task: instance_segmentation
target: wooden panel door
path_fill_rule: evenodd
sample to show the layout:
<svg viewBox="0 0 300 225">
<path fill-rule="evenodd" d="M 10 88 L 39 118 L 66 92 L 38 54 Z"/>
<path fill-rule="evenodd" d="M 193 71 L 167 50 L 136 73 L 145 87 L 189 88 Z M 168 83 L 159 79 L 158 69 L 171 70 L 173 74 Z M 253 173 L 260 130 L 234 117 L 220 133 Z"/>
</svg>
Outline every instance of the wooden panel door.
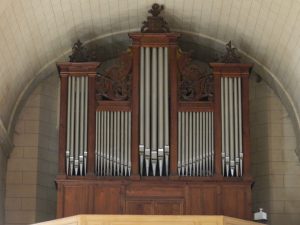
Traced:
<svg viewBox="0 0 300 225">
<path fill-rule="evenodd" d="M 235 217 L 244 219 L 249 217 L 249 210 L 247 202 L 248 200 L 247 195 L 247 191 L 246 187 L 241 187 L 234 185 L 225 185 L 227 186 L 223 186 L 222 191 L 222 204 L 221 202 L 223 214 L 227 216 Z"/>
<path fill-rule="evenodd" d="M 121 192 L 121 187 L 105 185 L 101 186 L 95 186 L 94 191 L 94 198 L 93 196 L 94 202 L 94 213 L 97 214 L 120 214 L 123 212 L 122 207 L 123 198 Z"/>
<path fill-rule="evenodd" d="M 154 201 L 154 211 L 155 215 L 181 215 L 185 214 L 184 209 L 184 200 L 170 200 L 164 199 L 166 200 L 160 200 Z"/>
<path fill-rule="evenodd" d="M 72 186 L 65 186 L 63 189 L 63 194 L 64 192 L 63 199 L 63 217 L 72 216 L 72 215 L 89 213 L 88 210 L 88 190 L 87 186 L 82 185 L 74 186 L 76 185 Z"/>
<path fill-rule="evenodd" d="M 153 215 L 154 213 L 154 205 L 153 201 L 149 200 L 127 200 L 126 203 L 125 210 L 125 214 L 129 214 L 144 215 Z"/>
<path fill-rule="evenodd" d="M 190 211 L 186 213 L 193 215 L 214 215 L 218 214 L 219 210 L 218 207 L 219 203 L 218 198 L 218 188 L 219 187 L 211 185 L 213 186 L 198 186 L 190 187 L 188 196 L 190 205 Z"/>
</svg>

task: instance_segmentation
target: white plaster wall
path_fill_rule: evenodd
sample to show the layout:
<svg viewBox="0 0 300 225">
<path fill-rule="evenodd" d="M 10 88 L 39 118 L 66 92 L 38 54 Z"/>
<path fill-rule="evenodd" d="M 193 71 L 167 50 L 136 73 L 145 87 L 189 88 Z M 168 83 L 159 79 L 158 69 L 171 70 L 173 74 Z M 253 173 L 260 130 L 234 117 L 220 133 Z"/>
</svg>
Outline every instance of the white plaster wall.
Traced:
<svg viewBox="0 0 300 225">
<path fill-rule="evenodd" d="M 280 100 L 265 82 L 256 83 L 252 78 L 251 82 L 250 107 L 252 163 L 252 167 L 255 183 L 253 190 L 253 208 L 256 212 L 261 206 L 268 213 L 271 225 L 300 225 L 300 164 L 295 152 L 296 146 L 296 139 L 291 120 L 286 110 Z"/>
<path fill-rule="evenodd" d="M 14 110 L 26 88 L 30 87 L 31 82 L 44 74 L 45 69 L 55 70 L 54 62 L 67 51 L 78 38 L 85 42 L 97 37 L 122 31 L 131 31 L 140 28 L 147 15 L 147 11 L 153 2 L 148 0 L 25 0 L 0 0 L 0 75 L 1 79 L 0 88 L 0 106 L 6 106 L 0 108 L 0 126 L 4 133 L 13 129 L 12 123 L 14 116 Z M 224 43 L 231 39 L 236 46 L 250 56 L 252 61 L 256 62 L 261 71 L 268 74 L 268 81 L 288 106 L 288 110 L 295 113 L 293 117 L 295 124 L 299 127 L 299 116 L 300 100 L 299 96 L 300 78 L 299 74 L 300 66 L 300 25 L 299 21 L 300 9 L 300 2 L 296 0 L 209 0 L 159 0 L 155 2 L 165 4 L 165 16 L 170 25 L 174 29 L 190 32 L 219 43 Z"/>
</svg>

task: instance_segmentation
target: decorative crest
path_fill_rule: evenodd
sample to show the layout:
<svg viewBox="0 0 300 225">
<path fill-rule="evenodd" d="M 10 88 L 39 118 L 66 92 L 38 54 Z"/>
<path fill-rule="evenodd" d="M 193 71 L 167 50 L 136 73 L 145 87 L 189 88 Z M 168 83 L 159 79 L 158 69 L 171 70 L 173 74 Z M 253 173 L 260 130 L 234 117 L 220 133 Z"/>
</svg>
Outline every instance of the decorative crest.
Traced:
<svg viewBox="0 0 300 225">
<path fill-rule="evenodd" d="M 170 32 L 170 30 L 167 23 L 162 16 L 159 16 L 159 15 L 164 8 L 164 6 L 156 3 L 155 2 L 152 6 L 152 7 L 148 12 L 153 15 L 152 16 L 148 16 L 146 21 L 143 22 L 143 25 L 141 29 L 141 32 L 146 33 L 163 33 Z"/>
<path fill-rule="evenodd" d="M 182 101 L 211 101 L 213 97 L 213 78 L 208 68 L 210 68 L 203 63 L 201 64 L 193 61 L 191 56 L 193 52 L 185 52 L 179 51 L 177 59 L 180 75 L 179 86 L 179 99 Z"/>
<path fill-rule="evenodd" d="M 240 56 L 236 53 L 237 50 L 234 46 L 233 48 L 230 40 L 226 45 L 226 49 L 227 53 L 223 56 L 221 57 L 220 61 L 224 63 L 240 63 Z"/>
<path fill-rule="evenodd" d="M 81 41 L 79 40 L 73 45 L 72 50 L 72 55 L 69 56 L 70 62 L 84 62 L 93 61 L 95 57 L 93 54 L 89 54 L 87 48 L 83 47 L 83 45 Z"/>
</svg>

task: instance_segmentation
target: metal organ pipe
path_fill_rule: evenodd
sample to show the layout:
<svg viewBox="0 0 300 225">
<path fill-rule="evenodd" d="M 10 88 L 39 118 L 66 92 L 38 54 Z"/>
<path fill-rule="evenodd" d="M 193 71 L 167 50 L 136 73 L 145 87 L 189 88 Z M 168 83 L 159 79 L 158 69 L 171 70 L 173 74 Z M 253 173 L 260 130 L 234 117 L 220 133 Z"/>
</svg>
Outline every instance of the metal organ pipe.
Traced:
<svg viewBox="0 0 300 225">
<path fill-rule="evenodd" d="M 192 161 L 192 175 L 195 176 L 196 170 L 196 138 L 197 140 L 196 131 L 196 123 L 195 125 L 196 119 L 196 112 L 191 113 L 193 114 L 192 120 L 193 126 L 193 143 L 192 156 L 193 154 Z"/>
<path fill-rule="evenodd" d="M 170 153 L 169 144 L 169 91 L 168 86 L 169 82 L 168 59 L 168 48 L 166 47 L 164 47 L 164 63 L 163 61 L 164 69 L 164 75 L 163 73 L 164 79 L 163 78 L 164 86 L 163 84 L 164 94 L 164 105 L 163 103 L 164 111 L 164 141 L 165 149 L 164 147 L 165 155 L 165 167 L 166 175 L 170 174 L 169 173 L 169 151 Z"/>
<path fill-rule="evenodd" d="M 84 77 L 79 77 L 80 85 L 80 121 L 80 141 L 79 158 L 79 165 L 80 175 L 84 174 L 83 173 L 84 153 L 83 147 L 84 133 L 84 99 L 84 87 L 85 89 L 84 82 Z"/>
<path fill-rule="evenodd" d="M 70 164 L 69 163 L 70 159 L 71 137 L 71 107 L 72 103 L 71 101 L 72 83 L 72 79 L 70 76 L 68 79 L 68 104 L 67 121 L 67 140 L 66 157 L 66 172 L 68 176 L 70 172 L 69 169 Z"/>
<path fill-rule="evenodd" d="M 214 155 L 213 134 L 213 112 L 178 112 L 178 174 L 181 176 L 213 176 L 214 169 L 213 166 Z"/>
<path fill-rule="evenodd" d="M 237 79 L 239 78 L 233 78 L 234 94 L 234 114 L 234 141 L 235 159 L 235 172 L 236 176 L 239 176 L 239 151 L 238 146 L 239 148 L 238 138 L 239 134 L 238 136 L 238 95 L 237 97 L 238 90 Z"/>
<path fill-rule="evenodd" d="M 72 85 L 71 94 L 71 107 L 70 126 L 70 134 L 71 138 L 70 149 L 70 173 L 69 175 L 73 176 L 74 162 L 74 120 L 75 102 L 75 87 L 76 89 L 75 82 L 75 77 L 71 77 L 70 76 Z"/>
<path fill-rule="evenodd" d="M 97 163 L 95 168 L 97 176 L 126 176 L 130 175 L 131 169 L 131 155 L 130 151 L 131 139 L 131 112 L 115 111 L 97 111 L 96 114 L 96 146 L 95 151 L 98 156 L 97 159 Z"/>
<path fill-rule="evenodd" d="M 221 94 L 222 92 L 221 101 L 222 123 L 222 167 L 224 176 L 242 176 L 243 164 L 242 133 L 242 117 L 241 112 L 242 108 L 241 99 L 241 77 L 221 77 Z M 224 152 L 225 154 L 225 166 L 224 163 Z"/>
<path fill-rule="evenodd" d="M 241 88 L 241 78 L 237 78 L 238 80 L 237 84 L 238 86 L 237 90 L 238 102 L 238 132 L 239 150 L 239 155 L 240 163 L 239 161 L 240 172 L 240 176 L 244 175 L 243 174 L 243 145 L 242 140 L 243 142 L 242 135 L 242 109 Z"/>
<path fill-rule="evenodd" d="M 157 107 L 157 48 L 152 48 L 152 59 L 151 63 L 152 67 L 151 74 L 151 95 L 152 93 L 151 100 L 151 154 L 152 172 L 154 176 L 156 175 L 157 157 Z"/>
<path fill-rule="evenodd" d="M 145 49 L 145 162 L 146 176 L 150 175 L 149 174 L 150 166 L 150 119 L 150 72 L 150 49 L 151 48 L 147 47 Z"/>
<path fill-rule="evenodd" d="M 139 144 L 140 174 L 143 175 L 150 176 L 148 175 L 157 176 L 168 175 L 169 161 L 169 109 L 168 76 L 168 48 L 161 47 L 157 48 L 141 47 L 140 54 L 141 54 L 140 75 L 140 137 Z"/>
<path fill-rule="evenodd" d="M 158 146 L 158 153 L 159 171 L 159 175 L 162 176 L 163 174 L 164 151 L 163 145 L 164 145 L 163 141 L 164 137 L 164 126 L 163 122 L 164 120 L 163 115 L 164 117 L 163 111 L 164 109 L 163 104 L 164 98 L 163 94 L 164 78 L 164 69 L 163 54 L 164 52 L 162 47 L 161 47 L 159 48 L 158 49 L 158 97 Z"/>
<path fill-rule="evenodd" d="M 145 98 L 144 94 L 145 88 L 145 70 L 144 66 L 145 58 L 145 52 L 143 47 L 141 47 L 140 50 L 140 58 L 141 56 L 140 65 L 140 143 L 139 147 L 140 161 L 140 174 L 144 173 L 143 172 L 144 166 L 144 154 L 145 150 L 144 137 L 144 133 L 145 115 L 145 111 L 144 113 L 145 107 Z"/>
<path fill-rule="evenodd" d="M 178 167 L 177 165 L 178 169 L 178 174 L 181 174 L 181 161 L 182 147 L 182 143 L 181 139 L 182 140 L 181 136 L 182 132 L 182 128 L 181 123 L 182 125 L 181 121 L 182 123 L 181 115 L 182 117 L 182 112 L 179 112 L 178 115 Z"/>
<path fill-rule="evenodd" d="M 225 108 L 224 105 L 225 97 L 224 82 L 224 78 L 222 78 L 221 81 L 221 112 L 222 130 L 222 148 L 221 152 L 222 162 L 222 173 L 224 177 L 225 175 L 225 110 L 224 112 Z"/>
<path fill-rule="evenodd" d="M 87 146 L 86 140 L 87 136 L 87 121 L 86 117 L 87 111 L 87 102 L 86 104 L 87 96 L 87 77 L 78 77 L 70 76 L 68 79 L 68 87 L 67 126 L 67 138 L 66 161 L 66 171 L 67 175 L 79 175 L 81 176 L 86 174 L 86 168 Z"/>
</svg>

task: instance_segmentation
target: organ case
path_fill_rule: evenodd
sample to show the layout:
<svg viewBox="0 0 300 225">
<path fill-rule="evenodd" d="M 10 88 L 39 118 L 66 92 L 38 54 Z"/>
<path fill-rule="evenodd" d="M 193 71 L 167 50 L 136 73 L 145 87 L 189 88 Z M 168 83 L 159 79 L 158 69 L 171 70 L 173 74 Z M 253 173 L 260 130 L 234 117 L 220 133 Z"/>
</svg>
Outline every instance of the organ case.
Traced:
<svg viewBox="0 0 300 225">
<path fill-rule="evenodd" d="M 227 54 L 218 62 L 210 63 L 211 70 L 204 69 L 189 53 L 181 51 L 178 45 L 179 33 L 170 32 L 166 22 L 159 14 L 163 7 L 155 3 L 149 11 L 152 15 L 147 18 L 140 32 L 129 33 L 132 45 L 127 52 L 122 53 L 118 59 L 105 66 L 105 62 L 93 61 L 93 57 L 89 56 L 79 41 L 74 46 L 70 62 L 58 64 L 61 82 L 59 154 L 59 173 L 56 180 L 58 188 L 57 217 L 63 217 L 81 213 L 116 214 L 189 214 L 195 215 L 222 214 L 247 219 L 251 219 L 251 187 L 252 181 L 250 173 L 248 78 L 252 65 L 241 63 L 230 41 L 227 45 Z"/>
</svg>

